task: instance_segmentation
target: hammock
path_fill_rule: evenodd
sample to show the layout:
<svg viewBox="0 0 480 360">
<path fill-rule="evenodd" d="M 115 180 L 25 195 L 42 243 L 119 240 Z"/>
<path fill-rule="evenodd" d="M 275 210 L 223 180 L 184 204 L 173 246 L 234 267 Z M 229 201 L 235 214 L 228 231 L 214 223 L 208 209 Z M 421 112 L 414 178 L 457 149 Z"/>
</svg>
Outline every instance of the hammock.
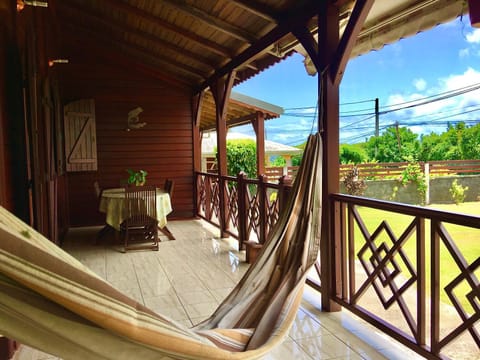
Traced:
<svg viewBox="0 0 480 360">
<path fill-rule="evenodd" d="M 308 270 L 317 259 L 319 247 L 321 203 L 321 145 L 320 135 L 310 135 L 300 168 L 288 203 L 256 261 L 211 317 L 193 328 L 188 328 L 151 310 L 122 294 L 71 256 L 4 209 L 0 207 L 0 333 L 27 345 L 66 359 L 223 359 L 256 359 L 262 357 L 283 340 L 294 320 L 302 298 L 303 288 Z"/>
</svg>

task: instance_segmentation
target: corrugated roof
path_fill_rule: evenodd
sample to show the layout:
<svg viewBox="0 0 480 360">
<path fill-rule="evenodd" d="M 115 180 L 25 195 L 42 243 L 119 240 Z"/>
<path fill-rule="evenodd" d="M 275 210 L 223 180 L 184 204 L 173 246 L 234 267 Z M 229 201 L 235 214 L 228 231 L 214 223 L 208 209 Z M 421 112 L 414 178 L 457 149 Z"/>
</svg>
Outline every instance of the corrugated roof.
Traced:
<svg viewBox="0 0 480 360">
<path fill-rule="evenodd" d="M 265 144 L 265 151 L 266 155 L 293 155 L 300 154 L 304 151 L 298 148 L 267 140 L 266 139 Z M 205 134 L 202 140 L 202 156 L 214 156 L 216 152 L 215 153 L 215 149 L 217 145 L 216 140 L 216 132 L 212 131 Z M 244 134 L 232 132 L 227 132 L 227 140 L 244 139 L 249 139 L 255 141 L 255 137 Z"/>
</svg>

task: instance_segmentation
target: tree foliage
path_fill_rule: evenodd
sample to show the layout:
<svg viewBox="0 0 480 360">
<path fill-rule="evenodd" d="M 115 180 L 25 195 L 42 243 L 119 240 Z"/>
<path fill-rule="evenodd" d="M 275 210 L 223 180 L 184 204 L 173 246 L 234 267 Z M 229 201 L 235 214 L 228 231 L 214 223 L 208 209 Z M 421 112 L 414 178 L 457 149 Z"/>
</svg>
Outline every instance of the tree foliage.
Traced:
<svg viewBox="0 0 480 360">
<path fill-rule="evenodd" d="M 365 149 L 365 144 L 361 143 L 357 144 L 340 144 L 340 153 L 339 155 L 341 164 L 356 164 L 363 163 L 367 162 L 368 158 L 367 153 Z"/>
<path fill-rule="evenodd" d="M 371 137 L 365 144 L 368 161 L 389 162 L 399 162 L 411 159 L 415 161 L 456 160 L 461 160 L 480 159 L 480 124 L 468 128 L 462 121 L 454 125 L 449 125 L 446 131 L 440 134 L 436 133 L 421 136 L 420 138 L 410 130 L 404 127 L 390 127 L 383 134 L 378 137 Z M 342 154 L 344 144 L 342 145 L 340 154 Z M 344 151 L 349 155 L 347 150 Z"/>
<path fill-rule="evenodd" d="M 480 124 L 470 127 L 466 127 L 464 123 L 460 122 L 454 126 L 449 125 L 446 131 L 440 134 L 431 133 L 431 134 L 422 136 L 421 141 L 421 148 L 419 160 L 425 161 L 438 160 L 461 160 L 480 159 Z"/>
<path fill-rule="evenodd" d="M 282 167 L 286 165 L 286 159 L 281 156 L 276 156 L 271 162 L 271 166 L 278 167 Z"/>
<path fill-rule="evenodd" d="M 247 139 L 227 140 L 227 169 L 228 175 L 235 176 L 240 172 L 245 172 L 248 178 L 256 178 L 257 174 L 256 155 L 256 145 L 254 141 Z"/>
<path fill-rule="evenodd" d="M 392 126 L 386 129 L 385 133 L 377 137 L 374 136 L 369 139 L 366 144 L 366 150 L 369 158 L 381 162 L 401 162 L 408 158 L 416 159 L 419 153 L 420 145 L 417 135 L 407 128 L 403 127 Z"/>
</svg>

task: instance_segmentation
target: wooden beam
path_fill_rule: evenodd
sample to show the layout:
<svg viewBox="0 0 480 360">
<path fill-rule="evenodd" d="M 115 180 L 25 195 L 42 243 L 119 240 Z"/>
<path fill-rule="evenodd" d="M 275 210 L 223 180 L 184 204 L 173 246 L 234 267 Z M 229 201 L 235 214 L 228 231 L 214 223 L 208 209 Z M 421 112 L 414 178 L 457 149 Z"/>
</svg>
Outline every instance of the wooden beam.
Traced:
<svg viewBox="0 0 480 360">
<path fill-rule="evenodd" d="M 75 64 L 77 57 L 82 57 L 82 62 L 87 63 L 91 62 L 93 68 L 98 62 L 98 58 L 115 63 L 128 69 L 133 69 L 153 78 L 161 80 L 171 84 L 179 88 L 190 89 L 191 87 L 191 81 L 185 77 L 178 77 L 173 78 L 163 71 L 159 71 L 159 67 L 157 63 L 149 64 L 137 61 L 134 57 L 129 57 L 123 56 L 122 51 L 115 47 L 111 47 L 110 44 L 96 44 L 81 36 L 76 31 L 68 36 L 72 36 L 75 40 L 75 43 L 81 47 L 77 46 L 70 49 L 64 46 L 67 53 L 66 56 L 70 59 L 70 63 Z M 81 50 L 85 48 L 92 50 L 86 56 L 92 56 L 93 53 L 95 57 L 90 59 L 84 58 L 86 53 Z"/>
<path fill-rule="evenodd" d="M 277 26 L 252 45 L 239 54 L 224 66 L 220 68 L 196 90 L 198 92 L 211 86 L 217 79 L 222 77 L 239 67 L 271 45 L 292 31 L 291 30 L 300 24 L 305 24 L 306 22 L 317 14 L 318 1 L 314 1 L 312 0 L 290 12 L 290 16 L 286 16 Z"/>
<path fill-rule="evenodd" d="M 161 66 L 165 66 L 177 69 L 184 73 L 191 75 L 198 80 L 205 79 L 207 75 L 200 73 L 198 68 L 195 68 L 188 65 L 179 63 L 159 54 L 152 54 L 149 48 L 133 44 L 126 44 L 122 41 L 113 39 L 105 34 L 96 33 L 92 30 L 84 28 L 80 28 L 70 23 L 66 23 L 66 27 L 70 28 L 73 36 L 78 32 L 84 32 L 88 34 L 90 38 L 94 38 L 103 43 L 105 48 L 110 48 L 110 51 L 115 51 L 121 54 L 122 50 L 132 56 L 136 56 L 140 60 L 144 60 L 151 65 Z M 84 41 L 85 46 L 90 47 L 92 43 L 91 41 Z"/>
<path fill-rule="evenodd" d="M 271 8 L 266 6 L 263 4 L 253 0 L 229 0 L 234 3 L 238 6 L 250 12 L 255 15 L 263 18 L 268 21 L 275 23 L 278 23 L 278 14 L 271 11 Z"/>
<path fill-rule="evenodd" d="M 212 59 L 206 58 L 185 48 L 161 39 L 150 33 L 113 18 L 106 19 L 105 16 L 92 11 L 85 8 L 76 3 L 72 3 L 62 2 L 62 17 L 67 18 L 69 23 L 74 23 L 79 27 L 91 29 L 90 24 L 96 24 L 100 34 L 110 29 L 116 32 L 134 36 L 150 42 L 154 45 L 171 51 L 183 57 L 187 57 L 189 60 L 200 64 L 204 67 L 206 67 L 213 71 Z M 125 36 L 122 41 L 131 43 L 129 36 Z M 68 13 L 64 10 L 68 8 Z"/>
<path fill-rule="evenodd" d="M 256 149 L 257 171 L 257 176 L 265 175 L 265 131 L 264 129 L 265 117 L 264 113 L 260 112 L 256 112 L 256 116 L 254 121 L 252 121 L 253 127 L 256 134 Z"/>
<path fill-rule="evenodd" d="M 204 103 L 205 93 L 204 91 L 193 95 L 192 100 L 192 108 L 193 120 L 194 126 L 195 126 L 199 127 L 200 125 L 201 114 L 203 105 Z"/>
<path fill-rule="evenodd" d="M 320 69 L 321 64 L 320 63 L 318 54 L 319 52 L 319 47 L 313 35 L 306 26 L 301 26 L 296 28 L 292 31 L 307 52 L 316 68 L 318 73 L 322 73 L 322 69 Z"/>
<path fill-rule="evenodd" d="M 223 77 L 218 79 L 212 86 L 212 94 L 215 100 L 216 112 L 217 145 L 218 156 L 217 161 L 218 173 L 220 177 L 227 175 L 227 167 L 226 144 L 227 129 L 225 119 L 228 101 L 235 76 L 235 72 L 233 71 Z M 226 220 L 227 208 L 227 203 L 224 182 L 221 178 L 220 183 L 219 192 L 220 228 L 221 237 L 226 236 L 228 225 Z"/>
<path fill-rule="evenodd" d="M 320 247 L 320 276 L 322 291 L 321 303 L 323 311 L 339 311 L 341 307 L 331 299 L 341 285 L 334 276 L 340 274 L 340 263 L 334 262 L 334 248 L 339 245 L 333 235 L 334 231 L 333 222 L 335 216 L 330 199 L 330 194 L 339 192 L 339 86 L 333 82 L 327 71 L 321 71 L 318 76 L 318 87 L 320 114 L 318 128 L 321 133 L 322 141 L 322 181 L 323 185 L 322 198 L 322 219 Z M 318 56 L 321 69 L 327 69 L 332 62 L 336 50 L 339 45 L 339 9 L 330 1 L 322 1 L 319 6 L 318 17 L 319 38 L 318 43 L 321 50 Z"/>
<path fill-rule="evenodd" d="M 153 23 L 157 26 L 181 36 L 190 41 L 221 56 L 231 58 L 235 55 L 228 49 L 216 43 L 200 36 L 193 32 L 181 28 L 159 18 L 151 13 L 129 4 L 128 3 L 115 0 L 102 0 L 110 6 L 129 14 L 140 17 L 143 20 L 147 20 Z"/>
<path fill-rule="evenodd" d="M 247 32 L 243 28 L 237 27 L 223 20 L 187 3 L 183 0 L 162 0 L 162 5 L 167 5 L 188 15 L 193 17 L 207 26 L 230 36 L 241 41 L 251 44 L 257 40 L 256 36 Z"/>
<path fill-rule="evenodd" d="M 372 7 L 375 0 L 357 0 L 354 7 L 351 15 L 341 39 L 335 55 L 335 57 L 330 67 L 330 74 L 335 84 L 340 84 L 342 78 L 353 48 L 355 45 L 357 38 Z"/>
</svg>

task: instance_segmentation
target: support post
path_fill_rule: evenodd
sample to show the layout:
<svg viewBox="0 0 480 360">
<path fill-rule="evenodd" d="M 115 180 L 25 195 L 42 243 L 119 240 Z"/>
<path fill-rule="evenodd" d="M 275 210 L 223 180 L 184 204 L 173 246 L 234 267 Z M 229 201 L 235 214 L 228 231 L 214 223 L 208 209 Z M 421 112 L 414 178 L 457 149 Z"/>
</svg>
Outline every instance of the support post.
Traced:
<svg viewBox="0 0 480 360">
<path fill-rule="evenodd" d="M 335 77 L 328 71 L 322 71 L 332 64 L 339 42 L 339 9 L 329 1 L 325 1 L 320 4 L 319 15 L 319 47 L 323 50 L 318 54 L 320 66 L 318 80 L 319 108 L 321 108 L 318 127 L 323 141 L 323 151 L 322 174 L 324 181 L 322 195 L 322 223 L 320 247 L 320 275 L 322 294 L 322 311 L 340 311 L 340 306 L 332 300 L 334 294 L 341 291 L 340 264 L 336 264 L 334 253 L 340 242 L 340 237 L 335 235 L 334 220 L 339 214 L 334 211 L 335 209 L 330 202 L 329 195 L 339 192 L 339 83 L 335 83 Z"/>
<path fill-rule="evenodd" d="M 253 125 L 256 135 L 256 149 L 257 171 L 257 176 L 264 175 L 265 173 L 265 133 L 264 126 L 265 118 L 264 113 L 257 111 L 255 119 L 252 121 Z"/>
<path fill-rule="evenodd" d="M 228 225 L 226 220 L 227 206 L 227 202 L 225 188 L 225 182 L 223 177 L 227 175 L 227 167 L 226 144 L 227 129 L 225 116 L 226 116 L 228 102 L 236 73 L 233 70 L 232 72 L 223 77 L 218 78 L 215 83 L 211 85 L 212 94 L 214 98 L 216 110 L 216 124 L 218 157 L 217 161 L 219 180 L 219 192 L 220 236 L 223 237 L 227 236 L 226 230 Z"/>
</svg>

